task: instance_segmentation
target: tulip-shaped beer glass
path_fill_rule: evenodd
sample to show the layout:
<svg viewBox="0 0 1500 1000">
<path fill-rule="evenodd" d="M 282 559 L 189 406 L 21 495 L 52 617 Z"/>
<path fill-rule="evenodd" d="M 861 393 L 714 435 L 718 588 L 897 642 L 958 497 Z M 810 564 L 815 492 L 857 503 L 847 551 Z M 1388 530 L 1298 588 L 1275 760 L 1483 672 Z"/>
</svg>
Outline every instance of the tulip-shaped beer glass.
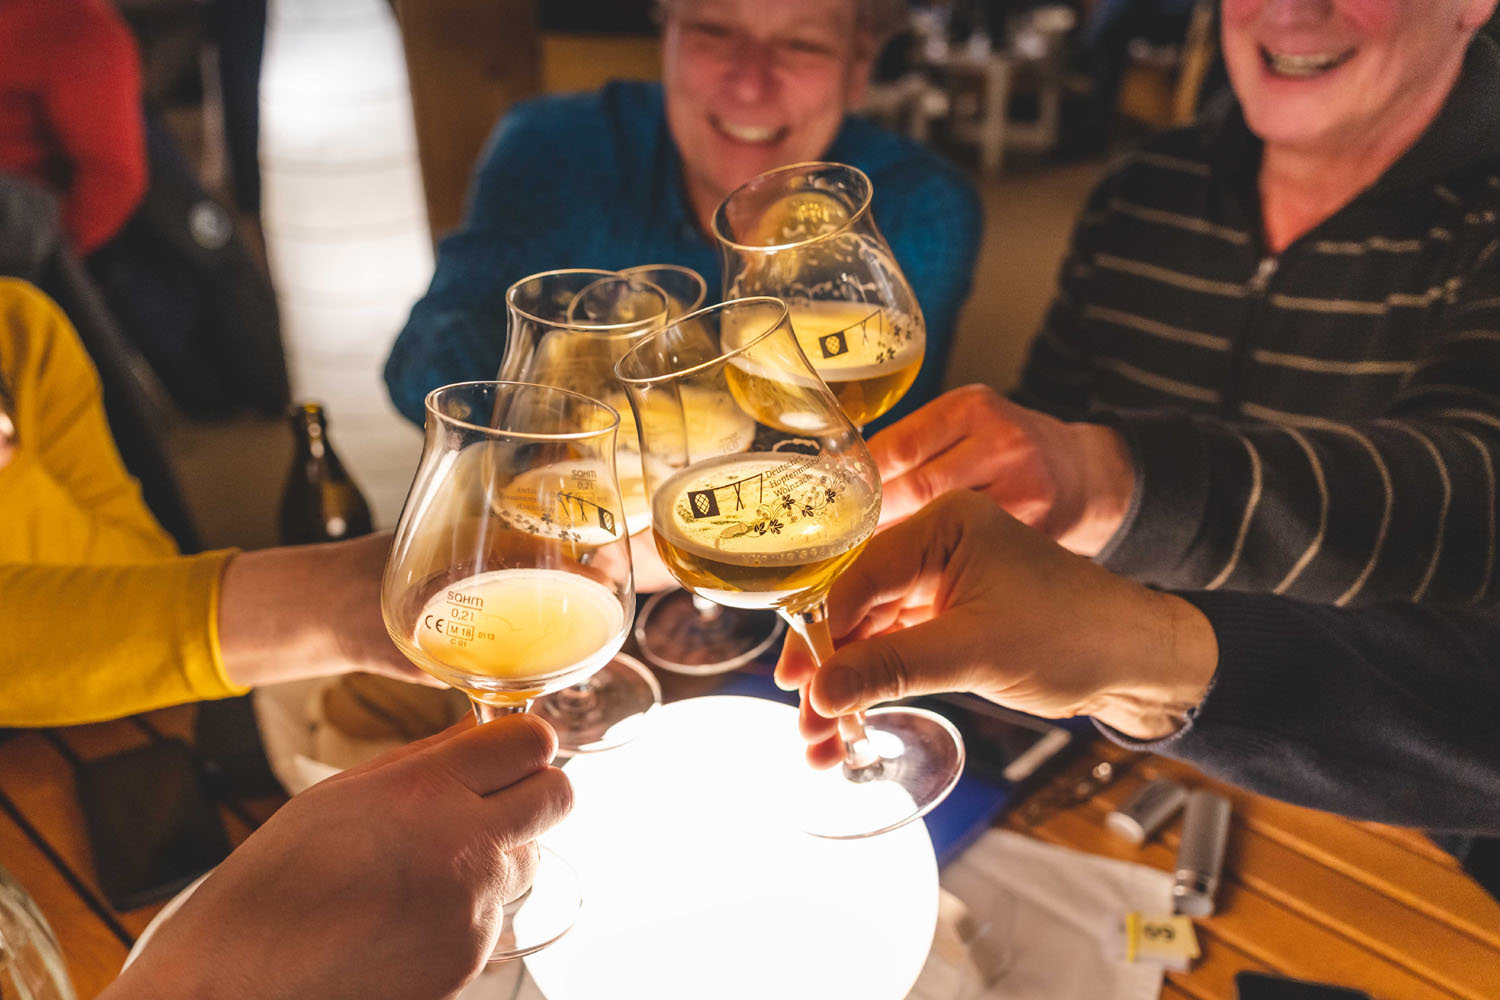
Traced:
<svg viewBox="0 0 1500 1000">
<path fill-rule="evenodd" d="M 382 582 L 382 611 L 387 630 L 398 647 L 417 667 L 469 695 L 479 722 L 527 710 L 533 699 L 576 683 L 610 662 L 624 641 L 635 608 L 631 561 L 614 467 L 618 420 L 614 410 L 592 398 L 552 387 L 506 382 L 475 382 L 442 387 L 427 395 L 424 452 L 400 519 Z M 495 960 L 519 956 L 547 945 L 572 926 L 579 904 L 577 879 L 567 866 L 544 848 L 531 892 L 506 908 Z"/>
<path fill-rule="evenodd" d="M 688 590 L 673 588 L 656 592 L 644 602 L 634 632 L 641 653 L 656 666 L 681 674 L 708 675 L 734 670 L 770 649 L 783 632 L 783 622 L 772 612 L 723 607 Z M 677 265 L 642 265 L 622 270 L 622 274 L 646 279 L 664 290 L 672 301 L 670 318 L 674 320 L 699 309 L 704 303 L 707 289 L 703 278 L 691 269 Z M 636 434 L 632 412 L 623 401 L 615 407 L 620 411 L 622 448 L 631 447 L 625 439 Z M 687 416 L 696 425 L 705 415 L 689 411 Z"/>
<path fill-rule="evenodd" d="M 862 426 L 887 412 L 908 390 L 918 374 L 925 352 L 925 327 L 919 305 L 870 212 L 872 186 L 867 176 L 857 168 L 837 163 L 815 162 L 792 165 L 760 174 L 732 192 L 714 213 L 714 232 L 723 255 L 725 299 L 758 295 L 778 296 L 788 304 L 792 326 L 806 356 L 856 426 Z"/>
<path fill-rule="evenodd" d="M 577 269 L 541 273 L 519 281 L 508 291 L 510 329 L 502 376 L 564 386 L 595 396 L 615 407 L 621 414 L 618 467 L 629 532 L 645 531 L 650 522 L 634 419 L 613 371 L 615 363 L 642 335 L 660 327 L 666 318 L 655 314 L 657 291 L 666 295 L 667 316 L 678 318 L 699 308 L 706 294 L 706 283 L 694 270 L 674 265 L 641 265 L 617 272 Z M 782 631 L 778 618 L 767 612 L 724 608 L 675 587 L 652 595 L 643 606 L 634 632 L 643 655 L 657 666 L 680 673 L 709 674 L 734 669 L 770 648 Z M 568 749 L 605 749 L 630 737 L 632 728 L 621 724 L 632 707 L 642 713 L 659 700 L 654 678 L 622 657 L 578 689 L 565 691 L 538 704 L 537 711 L 555 725 Z M 693 440 L 712 448 L 749 448 L 752 423 L 727 397 L 690 397 L 683 408 Z M 588 719 L 602 719 L 614 726 L 610 733 Z"/>
<path fill-rule="evenodd" d="M 669 302 L 669 319 L 675 319 L 701 308 L 706 299 L 707 287 L 704 278 L 696 271 L 685 266 L 668 264 L 656 265 L 646 264 L 621 269 L 620 274 L 632 278 L 642 279 L 656 285 L 667 295 Z"/>
<path fill-rule="evenodd" d="M 641 334 L 661 328 L 673 307 L 663 290 L 646 280 L 604 270 L 570 269 L 535 274 L 517 282 L 507 291 L 508 335 L 499 377 L 567 388 L 601 400 L 621 411 L 629 409 L 612 371 L 615 363 Z M 563 753 L 593 752 L 608 749 L 629 740 L 649 711 L 661 702 L 660 687 L 648 668 L 621 654 L 585 680 L 538 701 L 532 710 L 555 727 Z M 616 463 L 627 533 L 643 532 L 650 523 L 633 424 L 616 437 L 620 452 Z"/>
<path fill-rule="evenodd" d="M 651 502 L 652 527 L 658 551 L 675 579 L 697 594 L 730 607 L 776 610 L 821 661 L 832 652 L 824 601 L 832 583 L 869 540 L 879 518 L 880 488 L 877 470 L 857 431 L 799 348 L 782 301 L 765 297 L 735 300 L 692 314 L 641 340 L 616 366 L 635 414 Z M 840 719 L 847 755 L 842 770 L 809 775 L 799 807 L 806 831 L 844 840 L 886 832 L 923 814 L 950 792 L 963 766 L 962 743 L 951 723 L 930 712 L 893 706 Z M 687 399 L 729 397 L 754 424 L 751 447 L 704 450 L 685 433 Z"/>
</svg>

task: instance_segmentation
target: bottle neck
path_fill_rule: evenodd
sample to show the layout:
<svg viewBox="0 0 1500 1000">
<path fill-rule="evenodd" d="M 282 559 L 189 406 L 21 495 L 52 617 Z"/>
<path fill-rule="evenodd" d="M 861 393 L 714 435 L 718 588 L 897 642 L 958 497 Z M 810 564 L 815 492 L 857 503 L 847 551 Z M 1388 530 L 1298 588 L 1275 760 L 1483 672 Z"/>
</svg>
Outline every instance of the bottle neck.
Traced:
<svg viewBox="0 0 1500 1000">
<path fill-rule="evenodd" d="M 323 423 L 319 422 L 309 422 L 305 427 L 300 439 L 300 448 L 305 458 L 324 459 L 326 455 L 326 440 Z"/>
<path fill-rule="evenodd" d="M 327 422 L 321 406 L 309 403 L 301 405 L 294 410 L 293 415 L 299 458 L 303 460 L 323 460 L 327 455 Z"/>
</svg>

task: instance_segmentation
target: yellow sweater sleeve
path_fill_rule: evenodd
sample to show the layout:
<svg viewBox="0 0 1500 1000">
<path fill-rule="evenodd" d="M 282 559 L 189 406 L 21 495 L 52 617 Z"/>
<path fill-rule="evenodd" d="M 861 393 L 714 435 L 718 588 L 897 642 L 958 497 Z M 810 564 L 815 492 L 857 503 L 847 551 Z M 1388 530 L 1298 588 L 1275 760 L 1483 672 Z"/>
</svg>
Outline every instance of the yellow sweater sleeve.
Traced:
<svg viewBox="0 0 1500 1000">
<path fill-rule="evenodd" d="M 0 278 L 0 368 L 14 396 L 17 449 L 0 474 L 0 562 L 120 563 L 156 560 L 175 554 L 175 546 L 144 506 L 138 484 L 128 475 L 111 438 L 103 409 L 99 378 L 74 329 L 56 304 L 34 287 L 18 279 Z"/>
<path fill-rule="evenodd" d="M 0 715 L 0 726 L 68 725 L 103 720 L 180 703 L 246 693 L 227 678 L 220 655 L 217 631 L 219 592 L 224 566 L 234 552 L 226 550 L 133 565 L 0 564 Z"/>
</svg>

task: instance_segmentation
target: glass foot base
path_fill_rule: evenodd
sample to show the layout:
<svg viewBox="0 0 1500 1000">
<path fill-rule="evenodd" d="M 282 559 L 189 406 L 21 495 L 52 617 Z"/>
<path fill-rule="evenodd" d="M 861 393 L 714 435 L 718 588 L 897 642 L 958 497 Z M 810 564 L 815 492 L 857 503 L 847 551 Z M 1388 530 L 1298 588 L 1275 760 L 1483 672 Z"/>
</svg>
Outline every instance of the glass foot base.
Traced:
<svg viewBox="0 0 1500 1000">
<path fill-rule="evenodd" d="M 495 948 L 488 959 L 490 963 L 504 962 L 533 953 L 555 942 L 573 927 L 582 903 L 579 878 L 570 865 L 547 847 L 541 846 L 534 880 L 531 889 L 523 896 L 503 907 L 501 932 Z"/>
<path fill-rule="evenodd" d="M 771 648 L 783 632 L 784 624 L 774 612 L 743 610 L 715 605 L 706 614 L 686 590 L 676 589 L 659 592 L 648 599 L 636 624 L 635 635 L 643 656 L 654 665 L 672 672 L 693 675 L 708 675 L 726 672 L 742 666 Z"/>
<path fill-rule="evenodd" d="M 563 757 L 612 749 L 633 739 L 653 709 L 662 704 L 660 685 L 649 669 L 633 657 L 621 653 L 585 681 L 536 700 L 529 710 L 547 721 L 557 734 L 559 745 L 558 755 Z"/>
<path fill-rule="evenodd" d="M 889 832 L 925 815 L 951 792 L 961 773 L 966 755 L 957 729 L 944 717 L 925 710 L 898 706 L 868 711 L 864 721 L 868 740 L 881 759 L 859 772 L 842 765 L 813 775 L 804 789 L 799 813 L 805 833 L 828 839 L 857 839 Z"/>
</svg>

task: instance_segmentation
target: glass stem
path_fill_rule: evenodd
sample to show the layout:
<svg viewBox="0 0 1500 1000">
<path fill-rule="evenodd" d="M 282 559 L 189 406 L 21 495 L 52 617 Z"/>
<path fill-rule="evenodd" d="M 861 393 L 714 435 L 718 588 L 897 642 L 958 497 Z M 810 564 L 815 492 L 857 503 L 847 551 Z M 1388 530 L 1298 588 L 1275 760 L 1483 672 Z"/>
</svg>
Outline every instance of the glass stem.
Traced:
<svg viewBox="0 0 1500 1000">
<path fill-rule="evenodd" d="M 690 593 L 691 600 L 694 608 L 702 620 L 707 621 L 716 620 L 722 612 L 722 606 L 706 599 L 694 593 Z"/>
<path fill-rule="evenodd" d="M 837 718 L 837 724 L 845 749 L 844 769 L 846 777 L 853 781 L 867 781 L 880 777 L 883 767 L 881 757 L 867 737 L 865 729 L 865 716 L 861 710 Z M 809 649 L 817 666 L 821 668 L 834 651 L 827 619 L 825 602 L 820 601 L 811 608 L 798 612 L 784 612 L 783 616 Z"/>
<path fill-rule="evenodd" d="M 482 724 L 529 711 L 534 699 L 528 699 L 523 702 L 500 704 L 493 704 L 482 701 L 470 693 L 469 697 L 477 723 Z M 502 913 L 504 918 L 501 938 L 498 944 L 503 947 L 514 947 L 516 942 L 512 922 L 513 917 L 527 902 L 534 886 L 530 886 L 522 895 L 502 906 Z"/>
<path fill-rule="evenodd" d="M 478 723 L 482 724 L 512 715 L 523 713 L 529 710 L 532 703 L 532 699 L 521 702 L 494 704 L 480 700 L 471 694 L 470 699 L 474 714 Z"/>
<path fill-rule="evenodd" d="M 596 709 L 599 701 L 598 692 L 600 671 L 589 676 L 575 684 L 562 688 L 553 697 L 559 700 L 569 712 L 584 715 Z"/>
</svg>

